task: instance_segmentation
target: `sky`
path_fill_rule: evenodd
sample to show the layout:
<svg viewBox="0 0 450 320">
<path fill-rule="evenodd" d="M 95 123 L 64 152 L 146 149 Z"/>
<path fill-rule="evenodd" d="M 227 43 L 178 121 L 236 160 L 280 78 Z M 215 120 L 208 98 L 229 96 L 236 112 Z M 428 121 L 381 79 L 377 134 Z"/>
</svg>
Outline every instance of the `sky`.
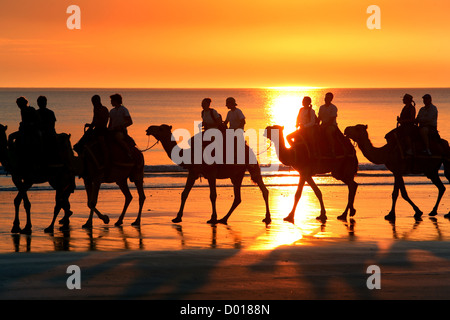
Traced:
<svg viewBox="0 0 450 320">
<path fill-rule="evenodd" d="M 158 1 L 148 0 L 46 0 L 42 1 L 22 0 L 10 1 L 2 0 L 0 16 L 0 87 L 128 87 L 163 88 L 320 87 L 450 87 L 450 2 L 446 0 L 411 1 L 363 0 L 332 1 L 328 0 L 260 0 L 256 1 L 234 0 L 221 1 L 191 0 L 187 1 L 173 0 Z M 70 5 L 79 5 L 81 29 L 69 30 L 65 22 L 72 15 L 65 12 Z M 371 30 L 367 26 L 367 19 L 371 16 L 366 11 L 371 4 L 380 7 L 380 29 Z"/>
</svg>

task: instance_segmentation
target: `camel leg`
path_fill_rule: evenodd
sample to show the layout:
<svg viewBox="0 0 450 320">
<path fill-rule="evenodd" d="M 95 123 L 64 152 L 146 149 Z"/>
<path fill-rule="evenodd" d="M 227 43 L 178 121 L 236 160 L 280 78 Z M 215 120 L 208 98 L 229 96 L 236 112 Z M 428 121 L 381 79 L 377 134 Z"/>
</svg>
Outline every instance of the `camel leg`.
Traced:
<svg viewBox="0 0 450 320">
<path fill-rule="evenodd" d="M 106 224 L 110 223 L 109 222 L 109 217 L 106 215 L 101 214 L 96 208 L 100 186 L 100 182 L 94 182 L 86 184 L 86 188 L 88 200 L 88 206 L 90 210 L 90 214 L 88 219 L 86 223 L 81 227 L 86 228 L 92 228 L 92 223 L 93 213 L 95 212 L 100 219 Z"/>
<path fill-rule="evenodd" d="M 26 213 L 26 217 L 27 221 L 25 227 L 19 232 L 22 234 L 28 234 L 28 235 L 32 233 L 31 228 L 32 228 L 31 219 L 31 204 L 29 200 L 26 191 L 30 188 L 26 188 L 26 189 L 22 191 L 22 197 L 24 206 Z"/>
<path fill-rule="evenodd" d="M 143 185 L 143 181 L 136 181 L 135 184 L 138 192 L 139 198 L 139 208 L 138 215 L 136 219 L 132 224 L 134 226 L 139 226 L 141 221 L 141 216 L 143 207 L 146 197 L 144 191 Z"/>
<path fill-rule="evenodd" d="M 406 190 L 403 177 L 400 175 L 395 175 L 394 192 L 393 190 L 392 199 L 392 207 L 390 213 L 386 216 L 385 217 L 386 220 L 395 220 L 395 207 L 399 192 L 400 191 L 403 199 L 409 203 L 413 208 L 415 212 L 414 218 L 418 219 L 422 216 L 422 212 L 420 210 L 412 201 L 409 197 Z"/>
<path fill-rule="evenodd" d="M 176 218 L 173 219 L 172 222 L 177 223 L 182 221 L 183 212 L 186 201 L 190 192 L 190 191 L 195 183 L 196 178 L 193 174 L 189 174 L 187 178 L 187 181 L 184 189 L 181 196 L 181 202 L 179 211 L 177 214 Z"/>
<path fill-rule="evenodd" d="M 85 182 L 85 188 L 88 201 L 87 204 L 90 209 L 90 211 L 88 219 L 84 225 L 83 224 L 82 228 L 92 228 L 93 224 L 92 222 L 93 218 L 93 215 L 94 211 L 90 208 L 90 204 L 89 206 L 91 200 L 90 200 L 92 192 L 92 183 L 90 182 Z"/>
<path fill-rule="evenodd" d="M 64 216 L 59 222 L 62 226 L 61 225 L 60 230 L 64 230 L 68 228 L 70 223 L 70 219 L 69 219 L 73 213 L 70 209 L 70 204 L 69 199 L 71 191 L 66 191 L 63 196 L 62 200 L 61 201 L 61 207 L 64 211 L 65 215 Z"/>
<path fill-rule="evenodd" d="M 264 201 L 265 201 L 266 211 L 265 218 L 261 221 L 263 222 L 267 225 L 271 223 L 271 217 L 269 205 L 269 192 L 262 179 L 261 177 L 260 179 L 258 179 L 257 183 L 262 193 Z"/>
<path fill-rule="evenodd" d="M 436 216 L 437 214 L 437 210 L 443 195 L 444 195 L 446 189 L 441 180 L 440 179 L 438 174 L 434 174 L 430 179 L 438 189 L 439 191 L 437 200 L 432 210 L 429 214 L 429 216 Z"/>
<path fill-rule="evenodd" d="M 73 193 L 76 187 L 75 181 L 74 177 L 71 177 L 70 180 L 69 184 L 65 187 L 62 198 L 62 209 L 63 209 L 65 213 L 64 218 L 60 219 L 59 224 L 63 225 L 60 229 L 64 229 L 68 227 L 70 222 L 69 218 L 73 213 L 70 209 L 70 203 L 69 199 L 72 192 Z"/>
<path fill-rule="evenodd" d="M 322 194 L 320 190 L 315 182 L 312 177 L 311 177 L 306 180 L 313 190 L 315 194 L 319 201 L 321 209 L 321 213 L 320 216 L 316 217 L 317 220 L 319 220 L 323 221 L 327 219 L 325 206 L 324 205 Z"/>
<path fill-rule="evenodd" d="M 347 206 L 343 214 L 337 217 L 340 220 L 346 221 L 348 212 L 350 211 L 350 217 L 354 216 L 356 212 L 356 210 L 354 207 L 354 202 L 358 185 L 352 178 L 351 180 L 345 181 L 343 182 L 347 184 L 349 192 L 348 197 L 348 201 Z"/>
<path fill-rule="evenodd" d="M 59 213 L 62 208 L 61 190 L 57 189 L 56 191 L 55 200 L 55 204 L 53 217 L 50 225 L 46 228 L 44 230 L 45 233 L 52 233 L 54 230 L 54 225 L 57 217 Z"/>
<path fill-rule="evenodd" d="M 300 176 L 300 178 L 297 190 L 295 196 L 294 200 L 294 204 L 293 208 L 287 217 L 284 218 L 284 221 L 288 221 L 289 222 L 294 223 L 294 219 L 296 208 L 301 197 L 303 188 L 306 180 L 302 177 L 304 176 Z"/>
<path fill-rule="evenodd" d="M 101 213 L 96 207 L 97 202 L 101 184 L 100 182 L 96 182 L 93 186 L 93 199 L 92 208 L 91 208 L 98 217 L 100 219 L 106 224 L 108 224 L 110 220 L 108 216 L 104 214 Z"/>
<path fill-rule="evenodd" d="M 15 216 L 12 229 L 11 228 L 11 233 L 21 233 L 19 214 L 20 209 L 20 205 L 22 201 L 26 195 L 27 190 L 31 187 L 31 184 L 25 184 L 22 180 L 17 178 L 13 176 L 12 179 L 14 184 L 18 190 L 17 196 L 15 197 L 14 202 L 15 212 Z M 28 213 L 30 210 L 30 205 L 29 200 L 26 204 L 24 200 L 24 206 Z"/>
<path fill-rule="evenodd" d="M 243 177 L 238 177 L 240 178 L 232 178 L 231 180 L 233 184 L 234 194 L 234 200 L 231 207 L 228 212 L 223 218 L 218 221 L 218 223 L 224 224 L 226 225 L 229 218 L 233 212 L 238 206 L 241 202 L 241 188 Z"/>
<path fill-rule="evenodd" d="M 413 208 L 415 212 L 414 217 L 416 219 L 420 219 L 423 213 L 422 212 L 413 202 L 409 197 L 407 193 L 403 178 L 402 176 L 400 182 L 399 188 L 400 186 L 400 191 L 403 199 L 409 203 Z"/>
<path fill-rule="evenodd" d="M 125 214 L 128 207 L 131 202 L 133 197 L 132 197 L 131 193 L 127 184 L 127 182 L 126 180 L 119 183 L 117 183 L 117 184 L 125 197 L 125 201 L 124 206 L 122 212 L 117 221 L 114 226 L 118 226 L 122 225 Z"/>
<path fill-rule="evenodd" d="M 13 223 L 13 227 L 11 231 L 11 233 L 20 233 L 21 229 L 20 228 L 20 222 L 19 215 L 20 205 L 22 201 L 22 193 L 20 190 L 14 200 L 15 214 L 14 222 Z"/>
<path fill-rule="evenodd" d="M 215 224 L 218 222 L 217 219 L 216 202 L 217 196 L 216 183 L 216 179 L 214 178 L 210 178 L 212 179 L 208 179 L 209 186 L 210 190 L 210 199 L 212 207 L 212 212 L 210 220 L 206 221 L 208 222 L 206 223 Z"/>
<path fill-rule="evenodd" d="M 71 192 L 69 186 L 67 186 L 62 189 L 56 188 L 55 202 L 54 213 L 52 221 L 50 225 L 43 231 L 46 233 L 52 233 L 54 230 L 54 226 L 57 217 L 61 209 L 63 209 L 65 213 L 64 217 L 58 222 L 62 225 L 61 230 L 68 229 L 70 221 L 69 218 L 72 214 L 72 212 L 70 209 L 70 204 L 69 199 Z"/>
<path fill-rule="evenodd" d="M 397 177 L 395 177 L 393 193 L 392 194 L 392 205 L 391 210 L 388 215 L 385 216 L 385 219 L 390 221 L 394 221 L 396 217 L 395 212 L 396 203 L 398 198 L 399 192 L 399 184 L 397 180 Z"/>
<path fill-rule="evenodd" d="M 63 226 L 60 227 L 60 230 L 67 230 L 69 227 L 70 222 L 70 218 L 73 213 L 70 209 L 70 204 L 69 199 L 71 191 L 69 194 L 65 194 L 62 200 L 61 205 L 61 206 L 64 211 L 64 216 L 60 221 L 59 223 Z"/>
</svg>

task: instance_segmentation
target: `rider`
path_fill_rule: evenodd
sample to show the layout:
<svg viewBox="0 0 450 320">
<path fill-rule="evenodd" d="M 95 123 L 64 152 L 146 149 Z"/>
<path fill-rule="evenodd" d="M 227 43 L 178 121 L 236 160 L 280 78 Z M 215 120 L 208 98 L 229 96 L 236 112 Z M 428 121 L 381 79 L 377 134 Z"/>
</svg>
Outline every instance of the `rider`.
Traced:
<svg viewBox="0 0 450 320">
<path fill-rule="evenodd" d="M 313 155 L 315 153 L 313 140 L 314 138 L 314 129 L 317 122 L 317 118 L 314 110 L 311 103 L 312 101 L 309 96 L 305 96 L 302 101 L 303 106 L 299 111 L 296 124 L 297 131 L 287 135 L 287 139 L 291 146 L 294 146 L 300 142 L 298 140 L 304 139 L 308 147 Z"/>
<path fill-rule="evenodd" d="M 127 108 L 123 106 L 122 101 L 122 96 L 119 94 L 115 94 L 110 96 L 111 104 L 114 108 L 109 112 L 110 119 L 108 129 L 114 133 L 114 137 L 121 147 L 126 153 L 130 159 L 133 159 L 131 149 L 127 143 L 128 137 L 127 127 L 133 124 L 130 114 Z"/>
<path fill-rule="evenodd" d="M 94 136 L 97 138 L 101 146 L 105 161 L 105 165 L 108 166 L 109 162 L 109 155 L 105 140 L 107 132 L 107 127 L 109 119 L 109 112 L 107 108 L 102 105 L 100 95 L 94 95 L 91 99 L 93 106 L 93 118 L 91 123 L 86 123 L 84 128 L 88 128 L 93 131 Z"/>
<path fill-rule="evenodd" d="M 21 114 L 21 121 L 19 125 L 19 130 L 9 135 L 8 142 L 11 147 L 13 143 L 18 137 L 29 137 L 33 135 L 40 136 L 39 127 L 39 116 L 35 108 L 29 106 L 28 101 L 25 97 L 20 97 L 15 101 L 20 110 Z"/>
<path fill-rule="evenodd" d="M 42 136 L 43 147 L 45 152 L 46 160 L 55 159 L 58 149 L 56 132 L 55 127 L 56 119 L 55 115 L 53 111 L 47 108 L 47 98 L 44 96 L 38 96 L 37 103 L 39 108 L 37 111 L 40 120 L 40 124 L 39 128 L 41 132 Z"/>
<path fill-rule="evenodd" d="M 331 153 L 332 157 L 335 157 L 335 141 L 334 139 L 338 129 L 337 126 L 337 120 L 336 122 L 338 108 L 335 105 L 331 103 L 334 97 L 333 93 L 327 92 L 324 99 L 326 103 L 319 108 L 318 121 L 319 121 L 321 130 L 325 133 L 326 138 L 331 149 Z"/>
<path fill-rule="evenodd" d="M 222 118 L 220 114 L 214 109 L 210 107 L 211 102 L 211 98 L 206 98 L 202 100 L 202 113 L 201 111 L 202 121 L 203 127 L 205 131 L 208 129 L 214 128 L 218 129 L 222 124 Z"/>
<path fill-rule="evenodd" d="M 412 142 L 411 138 L 414 133 L 415 121 L 416 114 L 415 103 L 412 96 L 409 94 L 405 94 L 403 98 L 404 107 L 402 109 L 400 116 L 397 117 L 397 121 L 399 125 L 399 132 L 404 139 L 405 139 L 406 149 L 405 153 L 408 155 L 413 155 L 412 146 Z"/>
<path fill-rule="evenodd" d="M 47 108 L 47 98 L 44 96 L 39 96 L 37 100 L 37 103 L 39 108 L 37 112 L 40 118 L 40 128 L 44 137 L 56 136 L 55 124 L 56 122 L 56 118 L 55 115 L 53 111 Z"/>
<path fill-rule="evenodd" d="M 237 104 L 235 98 L 231 97 L 226 99 L 226 106 L 229 110 L 226 119 L 224 123 L 225 128 L 229 123 L 229 129 L 232 129 L 234 134 L 233 137 L 234 159 L 234 163 L 238 163 L 242 160 L 241 155 L 245 155 L 245 153 L 239 153 L 243 150 L 242 148 L 245 144 L 244 129 L 245 123 L 245 117 L 241 109 L 237 108 Z M 231 143 L 231 140 L 226 140 L 226 144 Z M 227 149 L 232 145 L 227 146 L 223 146 Z M 229 157 L 229 155 L 226 156 Z"/>
<path fill-rule="evenodd" d="M 91 99 L 93 106 L 93 119 L 91 123 L 86 123 L 85 126 L 86 127 L 94 130 L 95 134 L 104 136 L 106 134 L 109 117 L 109 112 L 106 107 L 102 105 L 100 95 L 94 95 Z"/>
<path fill-rule="evenodd" d="M 425 145 L 425 149 L 424 151 L 427 155 L 431 155 L 429 144 L 429 138 L 434 136 L 438 133 L 437 128 L 438 109 L 432 103 L 432 99 L 430 94 L 426 94 L 422 97 L 424 105 L 419 111 L 416 121 L 419 125 L 419 131 L 422 139 Z"/>
<path fill-rule="evenodd" d="M 240 129 L 244 130 L 245 123 L 245 117 L 241 109 L 237 108 L 237 104 L 235 99 L 232 97 L 230 97 L 226 99 L 226 106 L 229 110 L 225 121 L 224 124 L 227 125 L 229 124 L 229 128 L 232 129 L 237 130 L 235 129 Z"/>
</svg>

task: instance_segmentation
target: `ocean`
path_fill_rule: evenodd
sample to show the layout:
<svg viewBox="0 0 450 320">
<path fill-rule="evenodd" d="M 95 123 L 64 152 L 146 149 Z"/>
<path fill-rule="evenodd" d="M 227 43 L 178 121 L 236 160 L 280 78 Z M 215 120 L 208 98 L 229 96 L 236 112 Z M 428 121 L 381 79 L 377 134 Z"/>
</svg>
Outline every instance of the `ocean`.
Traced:
<svg viewBox="0 0 450 320">
<path fill-rule="evenodd" d="M 57 119 L 56 128 L 58 133 L 70 133 L 72 145 L 76 143 L 82 135 L 85 123 L 90 123 L 93 115 L 91 97 L 95 94 L 100 95 L 105 106 L 111 108 L 109 96 L 115 93 L 122 94 L 123 103 L 129 110 L 134 123 L 129 129 L 129 133 L 134 139 L 139 149 L 145 149 L 156 142 L 155 138 L 146 136 L 145 131 L 149 125 L 169 124 L 174 130 L 183 129 L 195 134 L 196 122 L 201 120 L 201 101 L 207 97 L 212 99 L 211 107 L 215 109 L 225 118 L 228 110 L 225 106 L 226 97 L 234 97 L 239 107 L 246 116 L 245 130 L 255 130 L 258 134 L 268 125 L 283 125 L 285 135 L 294 131 L 297 114 L 304 96 L 311 96 L 313 107 L 317 114 L 326 92 L 331 91 L 334 95 L 333 103 L 338 107 L 338 124 L 342 132 L 348 125 L 367 124 L 370 138 L 375 146 L 382 146 L 385 142 L 384 135 L 396 126 L 396 118 L 401 112 L 403 94 L 408 93 L 414 97 L 417 112 L 423 106 L 421 97 L 426 93 L 430 93 L 439 111 L 438 126 L 441 136 L 445 139 L 450 138 L 450 126 L 445 125 L 450 121 L 450 88 L 347 89 L 343 88 L 273 88 L 239 89 L 131 89 L 31 88 L 0 88 L 1 124 L 8 126 L 8 134 L 17 130 L 20 119 L 20 113 L 15 102 L 18 97 L 23 96 L 27 98 L 31 106 L 37 107 L 36 99 L 42 94 L 48 98 L 48 108 L 54 111 Z M 168 158 L 161 145 L 157 145 L 144 153 L 146 172 L 145 186 L 149 188 L 154 187 L 184 187 L 185 173 Z M 268 185 L 296 185 L 298 181 L 298 173 L 279 164 L 274 148 L 262 136 L 258 136 L 258 148 L 255 152 L 264 168 L 263 174 Z M 357 148 L 360 167 L 357 179 L 359 184 L 389 184 L 393 182 L 392 174 L 383 166 L 371 164 Z M 4 171 L 0 178 L 0 191 L 11 191 L 14 187 L 9 176 L 5 176 Z M 317 184 L 341 184 L 337 181 L 325 175 L 316 178 Z M 425 184 L 430 182 L 422 177 L 408 177 L 406 183 Z M 49 189 L 48 185 L 43 184 L 33 189 Z M 221 181 L 218 185 L 230 185 L 229 181 Z M 103 188 L 116 188 L 116 185 L 103 185 Z M 204 181 L 197 186 L 207 186 Z M 271 164 L 277 164 L 274 168 Z"/>
</svg>

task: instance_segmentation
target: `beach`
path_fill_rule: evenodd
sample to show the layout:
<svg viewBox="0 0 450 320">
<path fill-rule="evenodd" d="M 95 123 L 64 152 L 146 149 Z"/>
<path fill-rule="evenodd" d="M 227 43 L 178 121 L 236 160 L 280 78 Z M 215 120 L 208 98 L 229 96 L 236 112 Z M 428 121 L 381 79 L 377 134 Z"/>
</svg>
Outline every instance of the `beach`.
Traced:
<svg viewBox="0 0 450 320">
<path fill-rule="evenodd" d="M 242 189 L 242 203 L 229 220 L 229 224 L 212 226 L 206 223 L 210 214 L 209 189 L 201 186 L 192 190 L 186 206 L 183 222 L 178 224 L 170 222 L 177 212 L 181 188 L 146 188 L 147 199 L 144 209 L 140 228 L 131 226 L 137 212 L 137 190 L 131 190 L 135 198 L 129 208 L 123 227 L 115 227 L 114 223 L 120 213 L 122 200 L 119 190 L 101 190 L 98 207 L 101 212 L 110 216 L 111 222 L 107 225 L 95 218 L 93 230 L 81 229 L 88 215 L 84 190 L 76 190 L 71 199 L 73 214 L 69 231 L 61 231 L 56 228 L 53 234 L 45 234 L 43 230 L 51 221 L 53 192 L 38 190 L 30 193 L 33 216 L 33 232 L 31 236 L 8 233 L 12 225 L 14 192 L 4 192 L 1 199 L 0 242 L 0 299 L 132 299 L 173 300 L 291 300 L 316 299 L 448 299 L 450 290 L 450 221 L 442 217 L 450 208 L 450 202 L 444 197 L 439 208 L 439 215 L 434 218 L 427 217 L 437 193 L 430 184 L 407 186 L 410 196 L 424 212 L 423 221 L 414 221 L 412 210 L 400 198 L 397 207 L 397 220 L 393 224 L 382 218 L 390 209 L 391 185 L 359 186 L 355 204 L 357 211 L 355 218 L 344 222 L 335 219 L 345 209 L 347 188 L 341 185 L 322 186 L 328 219 L 325 223 L 315 220 L 321 209 L 310 188 L 306 186 L 293 224 L 282 220 L 290 210 L 296 188 L 292 186 L 269 187 L 273 222 L 267 227 L 261 221 L 264 216 L 264 203 L 257 187 L 247 186 Z M 225 214 L 232 201 L 232 188 L 222 186 L 218 191 L 218 216 Z M 66 282 L 69 276 L 66 269 L 71 265 L 78 265 L 81 271 L 81 290 L 68 290 Z M 366 269 L 372 265 L 379 266 L 381 273 L 381 289 L 369 289 L 366 282 L 371 275 Z M 22 210 L 22 227 L 24 223 L 24 214 Z"/>
</svg>

